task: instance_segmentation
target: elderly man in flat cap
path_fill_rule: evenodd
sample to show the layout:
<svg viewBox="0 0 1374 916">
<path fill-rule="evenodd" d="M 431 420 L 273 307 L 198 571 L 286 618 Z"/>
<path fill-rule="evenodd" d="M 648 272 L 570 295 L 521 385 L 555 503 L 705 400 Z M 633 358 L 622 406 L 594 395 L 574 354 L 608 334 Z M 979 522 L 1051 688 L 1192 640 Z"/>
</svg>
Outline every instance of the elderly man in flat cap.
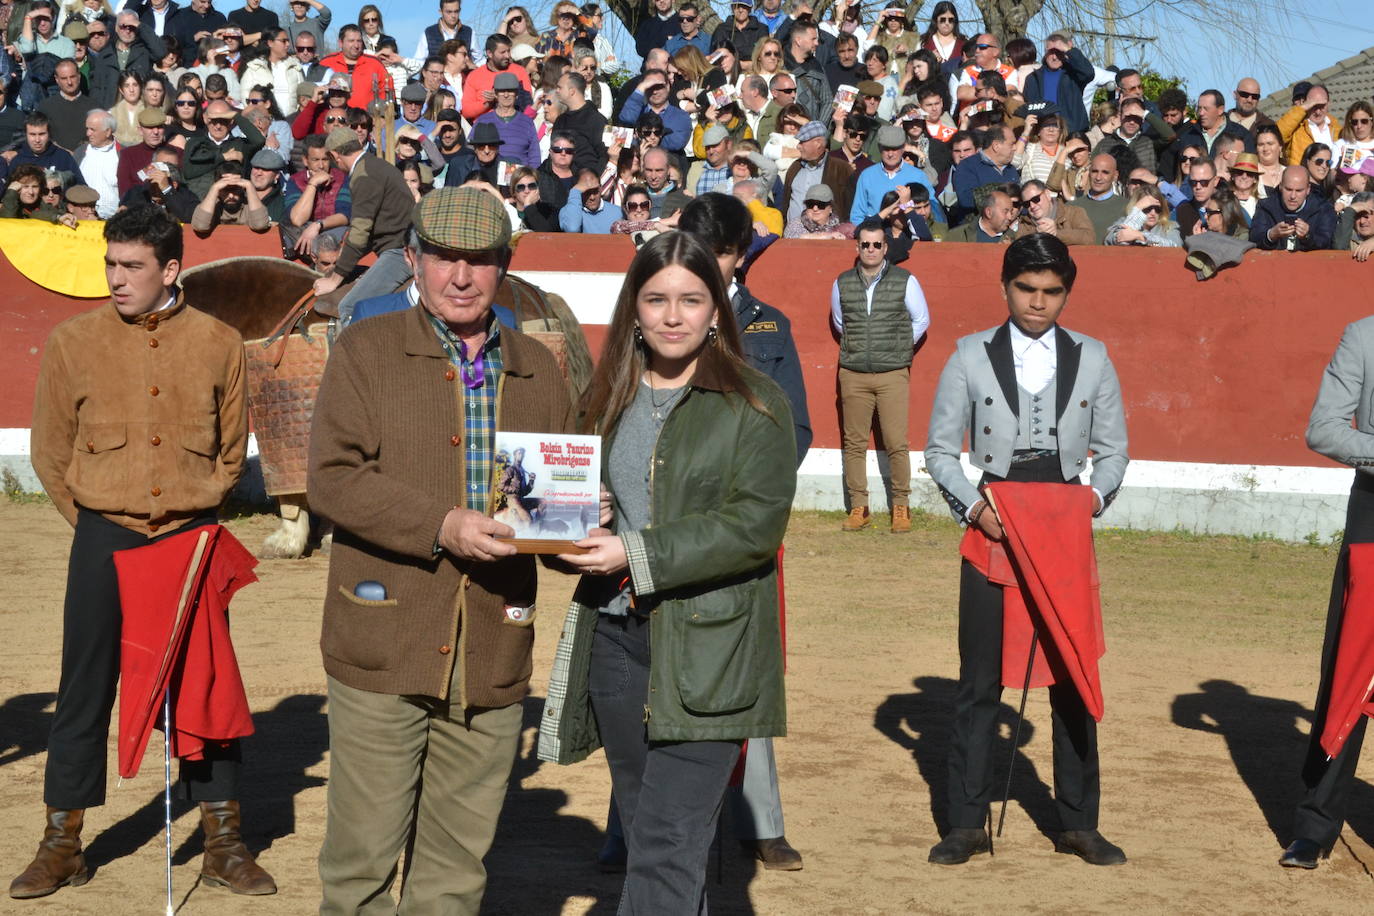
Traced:
<svg viewBox="0 0 1374 916">
<path fill-rule="evenodd" d="M 541 344 L 496 321 L 492 307 L 510 259 L 511 224 L 499 199 L 477 188 L 438 189 L 417 202 L 405 250 L 418 307 L 382 314 L 344 330 L 335 345 L 318 393 L 310 449 L 308 502 L 336 525 L 324 609 L 322 649 L 328 681 L 331 764 L 326 835 L 319 861 L 325 914 L 397 912 L 390 890 L 403 848 L 408 862 L 399 905 L 402 912 L 478 913 L 485 885 L 484 857 L 492 841 L 517 746 L 530 673 L 536 579 L 535 561 L 502 539 L 514 531 L 493 519 L 493 449 L 496 430 L 571 433 L 573 425 L 568 391 L 553 356 Z"/>
</svg>

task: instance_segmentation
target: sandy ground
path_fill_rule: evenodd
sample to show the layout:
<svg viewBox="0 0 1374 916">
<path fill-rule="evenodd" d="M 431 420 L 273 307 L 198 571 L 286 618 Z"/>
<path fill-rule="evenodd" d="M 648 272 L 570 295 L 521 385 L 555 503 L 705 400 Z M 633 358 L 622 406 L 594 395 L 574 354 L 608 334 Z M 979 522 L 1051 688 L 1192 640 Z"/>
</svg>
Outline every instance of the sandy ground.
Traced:
<svg viewBox="0 0 1374 916">
<path fill-rule="evenodd" d="M 1348 826 L 1330 861 L 1313 874 L 1276 867 L 1298 790 L 1296 775 L 1311 712 L 1332 550 L 1257 541 L 1109 533 L 1099 539 L 1108 648 L 1103 668 L 1107 715 L 1102 725 L 1103 831 L 1132 858 L 1125 868 L 1099 869 L 1053 852 L 1048 709 L 1043 690 L 1032 694 L 1006 829 L 996 854 L 957 868 L 937 868 L 924 860 L 942 825 L 945 752 L 955 675 L 956 527 L 923 518 L 912 535 L 839 534 L 837 516 L 796 517 L 788 542 L 790 738 L 777 742 L 789 839 L 806 855 L 802 873 L 764 872 L 739 855 L 731 839 L 710 875 L 713 913 L 807 914 L 1182 912 L 1367 912 L 1374 885 L 1374 790 L 1359 781 Z M 329 754 L 317 630 L 326 558 L 261 565 L 261 583 L 242 592 L 234 607 L 235 637 L 259 731 L 248 747 L 245 833 L 282 889 L 276 897 L 250 900 L 196 884 L 200 846 L 194 813 L 182 811 L 174 824 L 176 900 L 182 913 L 307 913 L 319 900 L 314 860 L 321 841 Z M 57 674 L 68 529 L 49 505 L 0 504 L 0 857 L 7 879 L 27 863 L 40 832 L 43 754 Z M 613 913 L 620 880 L 594 870 L 610 782 L 601 756 L 565 769 L 534 761 L 530 726 L 493 851 L 485 911 L 495 914 Z M 89 813 L 85 838 L 97 874 L 88 885 L 25 904 L 3 899 L 0 910 L 103 915 L 162 911 L 161 752 L 155 736 L 141 776 L 111 789 L 107 806 Z M 529 723 L 537 721 L 569 581 L 550 575 L 544 585 Z M 259 514 L 229 524 L 253 548 L 273 523 Z M 1018 694 L 1006 692 L 1004 755 Z"/>
</svg>

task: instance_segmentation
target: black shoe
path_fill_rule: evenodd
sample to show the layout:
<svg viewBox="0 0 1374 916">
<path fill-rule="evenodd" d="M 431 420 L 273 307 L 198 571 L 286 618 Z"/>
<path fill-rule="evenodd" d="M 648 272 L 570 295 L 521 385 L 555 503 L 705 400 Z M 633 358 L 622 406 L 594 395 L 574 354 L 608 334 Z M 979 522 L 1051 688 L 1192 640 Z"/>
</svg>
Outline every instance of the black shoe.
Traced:
<svg viewBox="0 0 1374 916">
<path fill-rule="evenodd" d="M 596 858 L 597 864 L 601 872 L 609 874 L 616 873 L 622 873 L 626 870 L 627 856 L 627 848 L 623 837 L 615 834 L 608 833 L 604 843 Z"/>
<path fill-rule="evenodd" d="M 1320 844 L 1306 838 L 1297 838 L 1285 850 L 1279 861 L 1280 866 L 1291 868 L 1316 869 L 1320 858 L 1325 858 L 1329 856 L 1329 851 L 1322 848 Z"/>
<path fill-rule="evenodd" d="M 1109 842 L 1097 830 L 1063 831 L 1056 840 L 1055 848 L 1056 852 L 1074 854 L 1093 865 L 1105 866 L 1126 864 L 1127 859 L 1122 849 Z"/>
<path fill-rule="evenodd" d="M 991 846 L 987 832 L 981 829 L 971 828 L 952 828 L 943 839 L 930 850 L 928 861 L 934 864 L 945 865 L 955 865 L 967 862 L 973 855 L 991 851 Z"/>
<path fill-rule="evenodd" d="M 785 837 L 778 837 L 753 840 L 742 840 L 741 845 L 746 853 L 762 862 L 766 870 L 798 871 L 803 869 L 802 855 L 786 841 Z"/>
</svg>

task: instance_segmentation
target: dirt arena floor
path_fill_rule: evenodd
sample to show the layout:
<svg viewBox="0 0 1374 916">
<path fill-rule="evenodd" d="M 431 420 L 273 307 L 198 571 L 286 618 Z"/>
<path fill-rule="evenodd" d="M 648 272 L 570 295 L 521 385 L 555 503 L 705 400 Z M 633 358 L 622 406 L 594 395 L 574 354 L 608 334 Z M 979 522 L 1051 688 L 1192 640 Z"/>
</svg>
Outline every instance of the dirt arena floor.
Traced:
<svg viewBox="0 0 1374 916">
<path fill-rule="evenodd" d="M 806 858 L 800 873 L 764 872 L 739 855 L 731 835 L 710 875 L 711 912 L 773 914 L 1042 913 L 1367 913 L 1374 888 L 1374 789 L 1359 781 L 1348 826 L 1330 861 L 1312 874 L 1277 867 L 1299 787 L 1296 776 L 1308 729 L 1333 549 L 1258 541 L 1106 532 L 1099 538 L 1108 653 L 1102 664 L 1107 716 L 1100 727 L 1104 832 L 1131 856 L 1124 868 L 1098 869 L 1053 852 L 1048 705 L 1043 690 L 1032 694 L 1006 827 L 996 854 L 953 869 L 926 864 L 943 821 L 946 748 L 957 658 L 955 644 L 956 526 L 922 517 L 909 537 L 874 531 L 842 536 L 836 515 L 795 517 L 787 544 L 790 738 L 777 742 L 788 837 Z M 276 897 L 249 900 L 196 883 L 200 846 L 194 813 L 182 809 L 174 824 L 176 901 L 182 914 L 302 914 L 315 911 L 328 763 L 323 674 L 317 644 L 326 557 L 260 565 L 261 582 L 242 592 L 234 607 L 234 634 L 256 719 L 244 800 L 247 837 L 282 888 Z M 41 829 L 44 749 L 56 683 L 69 530 L 50 505 L 0 502 L 0 861 L 7 880 L 28 862 Z M 598 874 L 592 861 L 602 837 L 609 781 L 601 755 L 571 768 L 542 765 L 532 755 L 534 730 L 570 581 L 546 573 L 528 728 L 493 852 L 485 911 L 494 914 L 613 914 L 620 878 Z M 141 776 L 110 789 L 108 805 L 87 814 L 87 855 L 98 872 L 88 885 L 24 904 L 3 898 L 0 911 L 117 915 L 162 912 L 163 875 L 160 743 L 154 736 Z M 234 519 L 230 528 L 253 549 L 274 524 L 270 516 Z M 1006 756 L 1018 693 L 1006 692 L 1001 757 Z"/>
</svg>

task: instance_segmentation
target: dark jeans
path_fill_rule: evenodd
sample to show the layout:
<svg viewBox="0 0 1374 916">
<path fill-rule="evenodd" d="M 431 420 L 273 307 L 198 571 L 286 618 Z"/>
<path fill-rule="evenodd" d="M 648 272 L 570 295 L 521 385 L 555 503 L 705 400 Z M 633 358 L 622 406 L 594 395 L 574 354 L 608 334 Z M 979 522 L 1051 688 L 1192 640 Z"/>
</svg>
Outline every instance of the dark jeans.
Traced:
<svg viewBox="0 0 1374 916">
<path fill-rule="evenodd" d="M 706 913 L 705 883 L 707 860 L 728 781 L 739 755 L 740 741 L 648 742 L 644 714 L 649 695 L 650 621 L 638 616 L 619 617 L 603 615 L 597 620 L 588 690 L 611 772 L 614 797 L 623 823 L 628 851 L 626 879 L 618 911 L 623 916 Z"/>
<path fill-rule="evenodd" d="M 965 560 L 961 565 L 959 625 L 960 677 L 955 699 L 955 715 L 949 762 L 949 824 L 956 828 L 979 828 L 984 824 L 993 795 L 994 751 L 1002 689 L 1003 587 L 992 584 Z M 1064 830 L 1091 830 L 1097 827 L 1100 798 L 1099 764 L 1095 721 L 1088 713 L 1074 684 L 1067 679 L 1048 688 L 1052 711 L 1054 789 L 1061 825 Z M 1058 457 L 1051 455 L 1028 464 L 1012 466 L 1005 479 L 1013 481 L 1064 483 Z M 984 481 L 1000 480 L 987 474 Z"/>
<path fill-rule="evenodd" d="M 108 731 L 120 673 L 121 608 L 113 552 L 141 546 L 187 529 L 178 529 L 151 539 L 116 524 L 93 512 L 80 508 L 71 550 L 64 610 L 61 674 L 46 763 L 44 796 L 46 805 L 62 809 L 92 808 L 105 802 Z M 237 799 L 240 767 L 239 741 L 233 741 L 223 749 L 207 743 L 205 760 L 181 762 L 179 795 L 190 801 L 216 801 Z M 187 528 L 216 522 L 212 516 L 192 522 Z"/>
<path fill-rule="evenodd" d="M 1294 836 L 1315 841 L 1324 848 L 1333 847 L 1344 823 L 1346 806 L 1359 759 L 1368 717 L 1360 716 L 1338 755 L 1328 761 L 1320 742 L 1325 723 L 1337 648 L 1343 619 L 1349 544 L 1374 542 L 1374 479 L 1357 472 L 1349 499 L 1343 542 L 1333 577 L 1321 668 L 1321 681 L 1315 704 L 1315 714 L 1303 774 L 1306 794 L 1296 810 Z"/>
</svg>

